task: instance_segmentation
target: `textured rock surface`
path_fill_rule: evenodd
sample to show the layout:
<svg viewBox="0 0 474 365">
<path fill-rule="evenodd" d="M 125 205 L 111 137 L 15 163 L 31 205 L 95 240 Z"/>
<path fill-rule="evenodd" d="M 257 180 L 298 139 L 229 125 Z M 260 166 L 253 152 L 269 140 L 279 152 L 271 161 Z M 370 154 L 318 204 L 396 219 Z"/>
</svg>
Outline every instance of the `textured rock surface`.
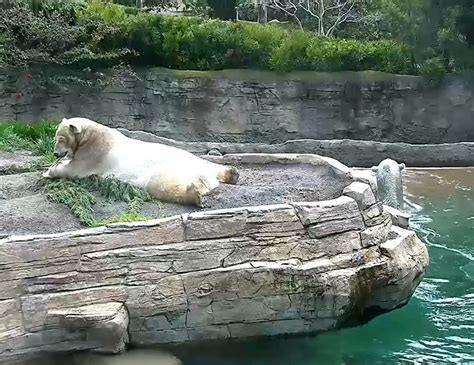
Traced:
<svg viewBox="0 0 474 365">
<path fill-rule="evenodd" d="M 138 71 L 140 79 L 123 80 L 123 86 L 112 86 L 105 89 L 80 86 L 59 87 L 33 74 L 3 73 L 0 77 L 0 120 L 36 121 L 43 119 L 82 116 L 113 126 L 152 132 L 165 137 L 194 141 L 264 142 L 275 143 L 301 138 L 324 139 L 339 139 L 344 138 L 390 142 L 431 143 L 474 141 L 474 127 L 472 120 L 474 101 L 472 86 L 465 77 L 447 77 L 439 87 L 426 86 L 420 77 L 367 72 L 320 73 L 306 72 L 283 74 L 245 70 L 232 70 L 212 72 L 175 71 L 160 69 Z M 53 76 L 61 75 L 61 70 L 51 70 Z"/>
<path fill-rule="evenodd" d="M 403 212 L 400 211 L 392 207 L 384 205 L 384 209 L 390 216 L 391 220 L 393 224 L 402 228 L 408 228 L 409 226 L 409 222 L 410 214 Z"/>
<path fill-rule="evenodd" d="M 238 166 L 240 177 L 237 185 L 222 184 L 214 191 L 203 199 L 205 210 L 211 210 L 253 205 L 285 204 L 295 201 L 327 200 L 340 196 L 345 186 L 351 182 L 352 178 L 339 162 L 324 157 L 292 154 L 280 155 L 272 155 L 280 162 L 270 159 L 268 155 L 245 154 L 245 156 L 237 155 L 226 155 L 217 161 Z M 39 180 L 42 172 L 0 176 L 0 237 L 5 235 L 57 233 L 81 228 L 79 222 L 64 205 L 53 203 L 48 200 Z M 144 204 L 142 214 L 155 219 L 193 212 L 199 209 L 195 207 L 163 202 L 159 204 L 149 202 Z M 123 202 L 111 202 L 99 194 L 94 194 L 97 202 L 94 206 L 94 216 L 98 221 L 122 214 L 128 206 Z"/>
<path fill-rule="evenodd" d="M 41 172 L 30 172 L 21 174 L 5 175 L 0 175 L 0 237 L 12 234 L 50 233 L 80 229 L 81 227 L 68 208 L 63 205 L 53 203 L 48 200 L 45 195 L 40 192 L 40 188 L 38 182 L 41 176 Z"/>
<path fill-rule="evenodd" d="M 305 155 L 300 159 L 328 165 L 337 173 L 350 178 L 343 196 L 325 201 L 246 207 L 190 213 L 142 223 L 121 223 L 93 229 L 49 235 L 13 236 L 0 240 L 0 352 L 0 360 L 41 351 L 60 351 L 84 349 L 106 352 L 119 352 L 127 342 L 140 346 L 154 344 L 283 334 L 319 332 L 364 322 L 376 313 L 394 309 L 406 303 L 420 281 L 428 264 L 427 249 L 413 232 L 392 226 L 390 218 L 383 210 L 372 184 L 358 178 L 346 167 L 328 159 Z M 276 158 L 290 163 L 293 159 L 287 156 L 235 156 L 222 156 L 228 161 L 271 161 Z"/>
<path fill-rule="evenodd" d="M 0 151 L 0 175 L 8 174 L 26 171 L 30 170 L 35 167 L 37 167 L 41 157 L 33 156 L 25 151 L 9 152 L 4 151 Z"/>
<path fill-rule="evenodd" d="M 150 142 L 157 142 L 181 148 L 197 154 L 207 154 L 216 155 L 218 150 L 222 154 L 249 153 L 305 153 L 318 154 L 333 158 L 349 166 L 370 167 L 378 164 L 387 157 L 403 162 L 408 166 L 415 167 L 443 167 L 470 166 L 474 165 L 474 142 L 469 142 L 434 144 L 423 144 L 389 143 L 346 139 L 322 140 L 307 139 L 291 140 L 278 144 L 256 143 L 218 142 L 185 142 L 157 136 L 153 134 L 141 131 L 132 131 L 121 128 L 121 132 L 130 137 Z"/>
</svg>

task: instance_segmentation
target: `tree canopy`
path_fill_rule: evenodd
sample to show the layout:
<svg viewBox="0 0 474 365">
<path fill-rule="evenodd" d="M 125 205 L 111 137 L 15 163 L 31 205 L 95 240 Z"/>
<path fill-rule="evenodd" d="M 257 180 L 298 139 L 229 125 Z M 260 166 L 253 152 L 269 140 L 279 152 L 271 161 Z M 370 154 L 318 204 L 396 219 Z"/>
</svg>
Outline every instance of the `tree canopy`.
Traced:
<svg viewBox="0 0 474 365">
<path fill-rule="evenodd" d="M 472 0 L 323 0 L 242 0 L 183 0 L 190 14 L 200 17 L 165 17 L 151 14 L 136 8 L 137 2 L 133 0 L 19 0 L 3 2 L 0 8 L 0 63 L 20 65 L 48 63 L 92 68 L 109 67 L 119 64 L 155 65 L 180 68 L 188 67 L 197 69 L 250 68 L 285 70 L 355 70 L 368 69 L 392 72 L 438 75 L 450 72 L 474 68 L 474 5 Z M 261 21 L 280 20 L 279 25 L 261 26 L 234 20 L 238 10 L 240 20 Z M 172 0 L 142 0 L 139 7 L 162 6 Z M 264 18 L 257 5 L 267 7 Z M 218 21 L 211 18 L 220 18 L 228 21 Z M 126 3 L 131 6 L 113 5 Z"/>
<path fill-rule="evenodd" d="M 267 6 L 271 12 L 269 18 L 285 19 L 290 22 L 294 22 L 308 30 L 326 29 L 323 35 L 327 35 L 340 38 L 371 39 L 395 39 L 413 48 L 413 56 L 420 62 L 425 59 L 440 58 L 448 67 L 459 69 L 474 68 L 474 2 L 470 0 L 324 0 L 258 0 L 259 6 Z M 248 11 L 255 0 L 240 0 L 238 6 L 247 11 L 243 13 L 249 20 L 256 20 L 257 12 Z M 322 20 L 319 14 L 324 8 L 333 10 L 324 12 L 326 19 Z M 334 23 L 337 27 L 331 28 Z M 329 27 L 323 27 L 327 23 Z"/>
</svg>

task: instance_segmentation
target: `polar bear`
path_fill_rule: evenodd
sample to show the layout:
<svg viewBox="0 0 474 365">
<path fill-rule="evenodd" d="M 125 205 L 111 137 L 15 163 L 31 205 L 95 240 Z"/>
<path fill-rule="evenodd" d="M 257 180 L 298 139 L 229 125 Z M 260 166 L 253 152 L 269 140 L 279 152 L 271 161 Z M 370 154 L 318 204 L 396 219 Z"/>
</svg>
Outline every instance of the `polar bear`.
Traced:
<svg viewBox="0 0 474 365">
<path fill-rule="evenodd" d="M 376 174 L 376 178 L 379 195 L 384 203 L 385 204 L 393 208 L 399 209 L 403 209 L 404 205 L 403 194 L 403 180 L 401 171 L 406 167 L 404 163 L 400 164 L 391 159 L 385 159 L 377 166 L 372 167 L 372 171 Z"/>
<path fill-rule="evenodd" d="M 42 175 L 47 178 L 64 178 L 85 177 L 93 175 L 104 177 L 113 177 L 119 180 L 144 189 L 160 200 L 185 204 L 192 204 L 202 207 L 202 197 L 218 186 L 220 182 L 232 184 L 236 184 L 238 177 L 238 172 L 235 167 L 216 164 L 200 158 L 186 151 L 162 144 L 145 142 L 129 138 L 118 131 L 85 118 L 64 118 L 58 126 L 55 137 L 54 155 L 59 159 Z"/>
</svg>

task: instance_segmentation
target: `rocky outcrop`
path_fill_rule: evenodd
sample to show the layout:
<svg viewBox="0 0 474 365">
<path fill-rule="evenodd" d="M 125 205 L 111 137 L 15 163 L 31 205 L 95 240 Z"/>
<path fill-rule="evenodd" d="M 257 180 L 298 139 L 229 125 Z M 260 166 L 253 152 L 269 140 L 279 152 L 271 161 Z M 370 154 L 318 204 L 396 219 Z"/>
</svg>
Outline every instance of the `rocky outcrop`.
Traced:
<svg viewBox="0 0 474 365">
<path fill-rule="evenodd" d="M 288 140 L 308 138 L 319 140 L 344 139 L 414 143 L 412 144 L 474 141 L 474 126 L 471 119 L 474 106 L 472 82 L 467 78 L 460 76 L 448 76 L 437 86 L 429 86 L 422 77 L 386 74 L 378 72 L 345 72 L 327 73 L 307 72 L 281 73 L 248 70 L 200 71 L 180 71 L 154 68 L 137 70 L 138 78 L 123 79 L 116 86 L 100 87 L 87 87 L 91 80 L 78 84 L 71 83 L 79 77 L 87 78 L 91 75 L 61 69 L 47 70 L 43 67 L 40 72 L 0 72 L 0 120 L 36 121 L 44 119 L 60 120 L 64 117 L 83 116 L 107 125 L 151 132 L 165 137 L 193 141 L 250 142 L 281 143 Z M 63 80 L 62 85 L 54 84 L 57 79 Z"/>
<path fill-rule="evenodd" d="M 0 324 L 0 360 L 41 352 L 84 349 L 112 353 L 120 352 L 129 343 L 140 346 L 153 344 L 270 335 L 320 332 L 364 322 L 379 313 L 395 309 L 407 303 L 421 279 L 428 264 L 427 249 L 413 232 L 395 226 L 381 204 L 373 181 L 361 177 L 336 161 L 309 155 L 237 155 L 211 158 L 234 163 L 311 163 L 320 165 L 323 172 L 347 178 L 347 184 L 339 196 L 328 200 L 202 211 L 139 223 L 119 223 L 97 228 L 49 235 L 11 236 L 0 241 L 0 313 L 3 319 Z"/>
</svg>

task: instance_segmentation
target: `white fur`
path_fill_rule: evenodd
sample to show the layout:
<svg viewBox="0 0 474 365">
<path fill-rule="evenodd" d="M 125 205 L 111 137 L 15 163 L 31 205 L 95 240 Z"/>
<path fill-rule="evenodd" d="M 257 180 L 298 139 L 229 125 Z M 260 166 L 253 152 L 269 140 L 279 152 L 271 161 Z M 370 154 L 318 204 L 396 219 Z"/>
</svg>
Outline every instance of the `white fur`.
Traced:
<svg viewBox="0 0 474 365">
<path fill-rule="evenodd" d="M 149 184 L 152 177 L 157 171 L 166 179 L 176 180 L 178 184 L 184 183 L 186 185 L 203 175 L 213 188 L 217 187 L 219 183 L 217 179 L 217 169 L 210 163 L 182 150 L 161 144 L 145 142 L 129 138 L 117 132 L 113 146 L 104 160 L 104 170 L 100 175 L 112 175 L 117 178 L 128 183 L 144 188 Z"/>
<path fill-rule="evenodd" d="M 71 159 L 63 158 L 59 163 L 52 166 L 43 176 L 48 177 L 81 177 L 93 175 L 114 177 L 122 181 L 154 192 L 159 191 L 172 200 L 189 202 L 189 198 L 184 197 L 189 189 L 190 185 L 198 183 L 201 188 L 197 189 L 200 196 L 219 186 L 218 174 L 223 174 L 229 167 L 216 164 L 202 159 L 186 151 L 161 144 L 145 142 L 129 138 L 114 129 L 108 128 L 85 118 L 72 118 L 62 120 L 59 129 L 72 127 L 81 134 L 89 131 L 101 133 L 101 141 L 97 146 L 79 147 Z M 100 157 L 96 151 L 102 147 Z M 103 146 L 107 146 L 104 150 Z"/>
</svg>

